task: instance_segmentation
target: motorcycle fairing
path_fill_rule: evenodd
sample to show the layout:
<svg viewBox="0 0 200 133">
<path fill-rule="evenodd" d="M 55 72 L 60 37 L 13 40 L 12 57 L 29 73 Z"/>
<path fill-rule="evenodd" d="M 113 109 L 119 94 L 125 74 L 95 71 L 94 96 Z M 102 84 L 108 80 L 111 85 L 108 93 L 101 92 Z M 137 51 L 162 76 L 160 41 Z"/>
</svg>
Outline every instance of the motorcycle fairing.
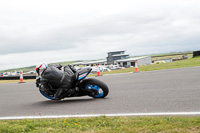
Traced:
<svg viewBox="0 0 200 133">
<path fill-rule="evenodd" d="M 78 80 L 80 80 L 84 78 L 89 74 L 87 73 L 83 73 L 85 74 L 79 75 Z"/>
<path fill-rule="evenodd" d="M 91 71 L 93 69 L 89 68 L 84 68 L 76 72 L 76 78 L 77 80 L 81 80 L 85 78 Z"/>
</svg>

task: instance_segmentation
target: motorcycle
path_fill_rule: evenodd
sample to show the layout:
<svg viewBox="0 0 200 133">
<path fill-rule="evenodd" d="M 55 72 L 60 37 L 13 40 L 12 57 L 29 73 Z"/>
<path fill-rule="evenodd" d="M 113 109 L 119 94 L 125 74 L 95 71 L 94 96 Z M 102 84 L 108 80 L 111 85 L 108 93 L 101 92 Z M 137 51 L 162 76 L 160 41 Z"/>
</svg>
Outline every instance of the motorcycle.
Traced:
<svg viewBox="0 0 200 133">
<path fill-rule="evenodd" d="M 66 94 L 64 98 L 71 97 L 88 96 L 95 98 L 103 98 L 107 96 L 109 92 L 108 86 L 104 83 L 101 81 L 97 79 L 91 78 L 86 78 L 92 70 L 92 68 L 84 68 L 75 72 L 75 79 L 73 82 L 72 87 Z M 54 94 L 56 93 L 57 89 L 53 88 L 49 83 L 49 88 L 47 91 L 40 88 L 41 84 L 38 85 L 40 93 L 45 97 L 52 100 L 55 100 L 55 98 Z"/>
</svg>

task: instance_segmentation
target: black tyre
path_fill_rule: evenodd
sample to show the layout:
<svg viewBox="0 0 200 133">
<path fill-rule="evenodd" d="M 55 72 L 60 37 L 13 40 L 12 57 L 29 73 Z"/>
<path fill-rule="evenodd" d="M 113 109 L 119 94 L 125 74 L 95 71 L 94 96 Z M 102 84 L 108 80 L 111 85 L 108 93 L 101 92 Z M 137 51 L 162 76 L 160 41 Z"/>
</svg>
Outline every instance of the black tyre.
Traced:
<svg viewBox="0 0 200 133">
<path fill-rule="evenodd" d="M 95 98 L 103 98 L 107 96 L 109 92 L 108 86 L 106 84 L 99 80 L 90 78 L 88 79 L 83 80 L 82 84 L 81 82 L 81 87 L 85 89 L 94 89 L 99 92 L 98 93 L 97 95 L 88 95 Z"/>
</svg>

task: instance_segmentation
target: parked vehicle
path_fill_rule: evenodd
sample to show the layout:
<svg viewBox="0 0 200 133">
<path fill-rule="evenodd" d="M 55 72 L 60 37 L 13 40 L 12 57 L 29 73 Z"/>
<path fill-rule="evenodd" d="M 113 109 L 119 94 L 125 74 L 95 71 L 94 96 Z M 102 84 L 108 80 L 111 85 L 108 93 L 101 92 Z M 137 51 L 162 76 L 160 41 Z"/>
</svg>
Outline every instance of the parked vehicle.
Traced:
<svg viewBox="0 0 200 133">
<path fill-rule="evenodd" d="M 100 67 L 95 66 L 94 67 L 90 67 L 92 68 L 92 72 L 94 73 L 98 71 L 102 72 L 107 71 L 112 71 L 110 69 L 105 67 L 106 66 L 98 66 Z"/>
<path fill-rule="evenodd" d="M 124 69 L 124 67 L 120 67 L 119 65 L 109 65 L 106 67 L 112 70 Z"/>
</svg>

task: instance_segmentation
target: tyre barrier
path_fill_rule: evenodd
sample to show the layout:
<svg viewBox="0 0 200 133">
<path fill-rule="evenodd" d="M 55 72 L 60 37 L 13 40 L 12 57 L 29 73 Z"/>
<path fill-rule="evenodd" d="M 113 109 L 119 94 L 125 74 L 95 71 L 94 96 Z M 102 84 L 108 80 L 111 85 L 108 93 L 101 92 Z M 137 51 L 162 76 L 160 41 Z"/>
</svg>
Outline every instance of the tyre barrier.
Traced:
<svg viewBox="0 0 200 133">
<path fill-rule="evenodd" d="M 0 80 L 19 80 L 20 78 L 20 76 L 2 76 L 4 77 L 0 77 Z M 34 75 L 23 75 L 23 79 L 36 79 L 36 76 Z"/>
</svg>

